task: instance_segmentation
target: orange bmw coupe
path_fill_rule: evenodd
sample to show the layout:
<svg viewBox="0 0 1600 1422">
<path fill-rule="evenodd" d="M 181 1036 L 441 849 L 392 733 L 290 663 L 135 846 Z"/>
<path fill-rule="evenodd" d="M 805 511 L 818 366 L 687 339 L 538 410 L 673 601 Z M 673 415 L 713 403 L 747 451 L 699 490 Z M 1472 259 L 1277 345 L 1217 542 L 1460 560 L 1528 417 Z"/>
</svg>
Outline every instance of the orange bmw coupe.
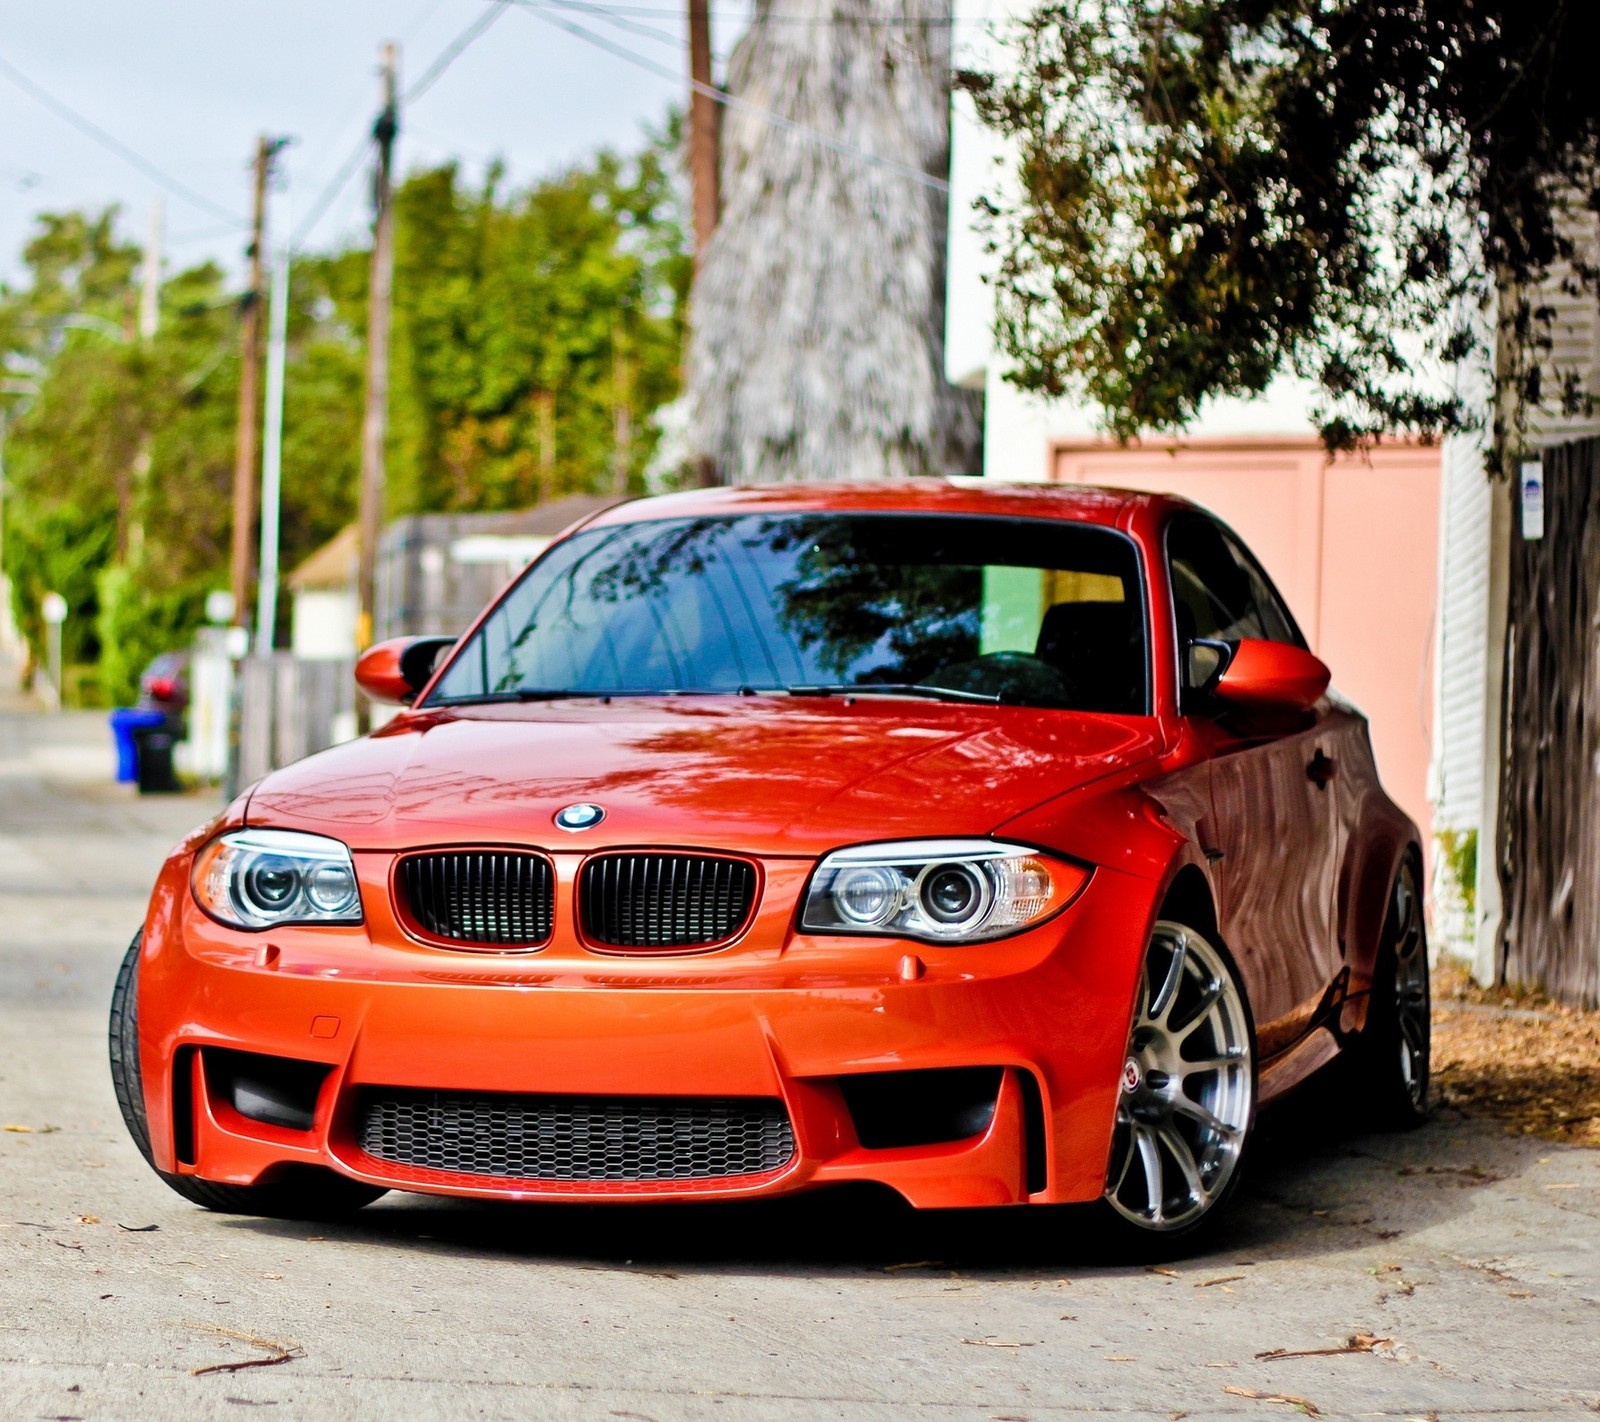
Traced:
<svg viewBox="0 0 1600 1422">
<path fill-rule="evenodd" d="M 1269 578 L 1229 528 L 1182 499 L 1093 489 L 927 480 L 891 484 L 720 489 L 642 500 L 606 511 L 562 535 L 463 635 L 374 646 L 356 669 L 366 693 L 406 707 L 376 733 L 267 775 L 168 858 L 114 989 L 111 1068 L 128 1130 L 159 1176 L 185 1198 L 216 1210 L 312 1217 L 361 1207 L 389 1189 L 506 1200 L 607 1202 L 734 1199 L 877 1181 L 920 1208 L 1093 1202 L 1131 1247 L 1167 1249 L 1213 1222 L 1239 1184 L 1258 1107 L 1338 1061 L 1372 1123 L 1415 1124 L 1429 1106 L 1429 996 L 1418 831 L 1380 788 L 1363 715 L 1336 695 Z"/>
</svg>

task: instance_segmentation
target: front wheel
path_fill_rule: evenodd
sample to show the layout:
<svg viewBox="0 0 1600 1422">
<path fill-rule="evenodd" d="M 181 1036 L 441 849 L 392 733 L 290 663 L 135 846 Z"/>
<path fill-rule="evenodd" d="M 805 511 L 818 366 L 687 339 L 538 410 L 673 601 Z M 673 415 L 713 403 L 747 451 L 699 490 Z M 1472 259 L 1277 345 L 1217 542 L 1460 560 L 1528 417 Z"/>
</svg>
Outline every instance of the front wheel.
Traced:
<svg viewBox="0 0 1600 1422">
<path fill-rule="evenodd" d="M 1253 1028 L 1239 979 L 1225 954 L 1196 929 L 1164 919 L 1156 924 L 1145 956 L 1122 1075 L 1104 1202 L 1116 1226 L 1150 1252 L 1193 1238 L 1217 1216 L 1239 1182 L 1240 1166 L 1254 1122 L 1255 1082 Z"/>
<path fill-rule="evenodd" d="M 110 1071 L 118 1105 L 133 1142 L 161 1179 L 184 1199 L 215 1211 L 291 1219 L 326 1220 L 349 1215 L 387 1192 L 316 1167 L 298 1167 L 269 1182 L 251 1186 L 228 1185 L 158 1170 L 154 1164 L 141 1075 L 137 1015 L 137 984 L 142 934 L 136 934 L 121 964 L 113 992 L 109 1024 Z"/>
</svg>

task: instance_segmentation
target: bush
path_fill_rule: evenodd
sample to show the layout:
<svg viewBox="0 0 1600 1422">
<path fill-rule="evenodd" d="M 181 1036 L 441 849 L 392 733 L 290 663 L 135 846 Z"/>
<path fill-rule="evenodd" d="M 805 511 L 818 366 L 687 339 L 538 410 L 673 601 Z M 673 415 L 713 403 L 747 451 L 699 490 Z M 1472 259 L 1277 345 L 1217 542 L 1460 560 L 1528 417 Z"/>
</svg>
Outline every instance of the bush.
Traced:
<svg viewBox="0 0 1600 1422">
<path fill-rule="evenodd" d="M 1475 920 L 1475 896 L 1478 838 L 1476 830 L 1459 831 L 1446 829 L 1438 831 L 1436 838 L 1449 872 L 1459 891 L 1469 917 Z"/>
<path fill-rule="evenodd" d="M 137 699 L 139 678 L 144 668 L 157 654 L 186 648 L 204 619 L 204 602 L 208 584 L 204 582 L 159 592 L 140 587 L 133 572 L 125 567 L 105 568 L 97 580 L 98 602 L 97 632 L 101 650 L 99 688 L 105 702 L 112 706 L 129 706 Z"/>
</svg>

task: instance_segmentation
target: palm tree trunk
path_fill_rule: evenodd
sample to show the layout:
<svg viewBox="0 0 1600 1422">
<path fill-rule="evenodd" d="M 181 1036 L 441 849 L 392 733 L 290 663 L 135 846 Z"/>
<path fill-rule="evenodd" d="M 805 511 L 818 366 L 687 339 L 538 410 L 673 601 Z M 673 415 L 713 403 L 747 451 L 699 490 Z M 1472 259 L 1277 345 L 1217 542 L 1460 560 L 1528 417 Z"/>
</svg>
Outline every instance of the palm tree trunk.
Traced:
<svg viewBox="0 0 1600 1422">
<path fill-rule="evenodd" d="M 950 0 L 781 0 L 761 0 L 753 25 L 734 53 L 726 87 L 736 101 L 723 115 L 721 223 L 703 255 L 692 296 L 687 374 L 692 454 L 718 483 L 977 472 L 981 397 L 946 383 L 943 362 L 948 173 L 949 159 Z M 813 131 L 784 126 L 756 110 Z"/>
</svg>

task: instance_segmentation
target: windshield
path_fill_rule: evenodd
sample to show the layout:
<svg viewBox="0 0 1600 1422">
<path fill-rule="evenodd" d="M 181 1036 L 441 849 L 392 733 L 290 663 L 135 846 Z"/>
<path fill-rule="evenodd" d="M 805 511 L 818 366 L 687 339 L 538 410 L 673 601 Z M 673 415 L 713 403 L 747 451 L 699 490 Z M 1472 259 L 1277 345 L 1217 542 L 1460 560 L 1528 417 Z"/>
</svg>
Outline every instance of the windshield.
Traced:
<svg viewBox="0 0 1600 1422">
<path fill-rule="evenodd" d="M 585 530 L 560 543 L 529 569 L 456 656 L 427 704 L 503 699 L 772 691 L 814 695 L 861 690 L 1130 714 L 1146 713 L 1148 662 L 1138 560 L 1130 540 L 1108 529 L 1058 521 L 950 515 L 794 513 L 650 521 Z"/>
</svg>

